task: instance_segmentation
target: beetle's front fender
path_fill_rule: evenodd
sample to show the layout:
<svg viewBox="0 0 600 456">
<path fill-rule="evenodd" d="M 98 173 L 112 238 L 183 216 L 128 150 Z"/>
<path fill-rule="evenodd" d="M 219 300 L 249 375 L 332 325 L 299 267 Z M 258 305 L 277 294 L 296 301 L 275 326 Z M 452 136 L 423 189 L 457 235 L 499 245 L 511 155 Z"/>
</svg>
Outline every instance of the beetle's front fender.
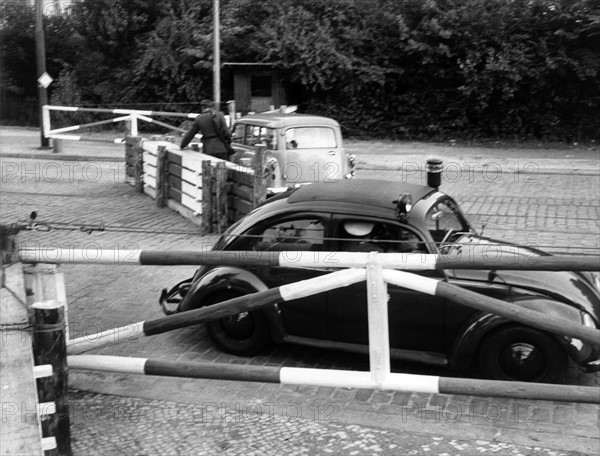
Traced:
<svg viewBox="0 0 600 456">
<path fill-rule="evenodd" d="M 458 332 L 449 354 L 449 368 L 459 370 L 467 369 L 471 364 L 484 337 L 499 326 L 507 324 L 520 324 L 500 316 L 482 312 L 476 314 L 464 324 L 462 330 Z M 574 323 L 581 324 L 581 315 L 578 309 L 557 301 L 543 298 L 522 298 L 510 302 L 528 309 L 537 311 L 546 315 L 551 315 Z M 579 347 L 573 344 L 570 338 L 556 334 L 556 338 L 565 348 L 572 359 L 580 365 L 585 358 L 590 358 L 590 346 Z"/>
<path fill-rule="evenodd" d="M 178 311 L 186 311 L 202 307 L 202 302 L 205 297 L 219 291 L 237 291 L 243 294 L 248 294 L 269 289 L 257 276 L 246 270 L 235 267 L 218 267 L 209 271 L 193 282 L 185 297 L 179 305 Z"/>
<path fill-rule="evenodd" d="M 465 323 L 452 344 L 448 359 L 449 363 L 449 368 L 455 370 L 464 370 L 470 367 L 479 345 L 484 336 L 497 327 L 507 322 L 505 318 L 493 314 L 477 313 Z"/>
<path fill-rule="evenodd" d="M 267 285 L 255 275 L 247 270 L 235 267 L 217 267 L 204 274 L 193 282 L 187 294 L 178 307 L 178 312 L 190 310 L 202 307 L 204 301 L 207 296 L 224 291 L 232 291 L 237 292 L 241 295 L 264 291 L 268 289 Z M 286 334 L 277 303 L 262 309 L 263 312 L 269 324 L 269 328 L 273 342 L 281 342 Z"/>
</svg>

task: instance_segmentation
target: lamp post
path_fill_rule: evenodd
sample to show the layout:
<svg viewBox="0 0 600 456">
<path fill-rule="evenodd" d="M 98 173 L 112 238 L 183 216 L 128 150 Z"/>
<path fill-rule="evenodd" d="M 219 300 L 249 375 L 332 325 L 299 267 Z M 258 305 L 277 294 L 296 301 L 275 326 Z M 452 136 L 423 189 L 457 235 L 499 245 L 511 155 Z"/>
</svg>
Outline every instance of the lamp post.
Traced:
<svg viewBox="0 0 600 456">
<path fill-rule="evenodd" d="M 35 31 L 36 53 L 36 58 L 38 78 L 42 77 L 46 72 L 46 65 L 45 46 L 43 22 L 43 0 L 35 0 L 35 12 L 36 16 Z M 39 102 L 40 132 L 41 138 L 41 148 L 49 148 L 49 139 L 44 136 L 44 127 L 43 122 L 42 107 L 48 104 L 46 86 L 41 83 L 38 84 Z"/>
<path fill-rule="evenodd" d="M 213 101 L 216 109 L 220 109 L 221 98 L 220 95 L 220 43 L 219 20 L 219 0 L 214 0 L 213 5 Z"/>
</svg>

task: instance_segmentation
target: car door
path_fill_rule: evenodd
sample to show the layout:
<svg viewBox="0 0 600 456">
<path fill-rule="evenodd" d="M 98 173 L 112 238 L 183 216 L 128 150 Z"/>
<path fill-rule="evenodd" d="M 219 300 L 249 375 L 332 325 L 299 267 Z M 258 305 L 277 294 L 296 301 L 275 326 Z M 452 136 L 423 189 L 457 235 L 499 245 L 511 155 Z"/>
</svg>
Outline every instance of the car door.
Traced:
<svg viewBox="0 0 600 456">
<path fill-rule="evenodd" d="M 287 128 L 284 135 L 285 159 L 283 166 L 284 178 L 287 184 L 291 185 L 299 183 L 316 182 L 331 182 L 343 179 L 345 154 L 341 141 L 341 137 L 334 127 L 327 126 L 300 126 Z"/>
<path fill-rule="evenodd" d="M 439 297 L 427 295 L 408 289 L 388 284 L 389 303 L 388 310 L 390 345 L 393 348 L 428 351 L 445 352 L 444 334 L 445 300 Z M 342 215 L 335 215 L 332 220 L 333 236 L 336 243 L 335 247 L 341 251 L 362 251 L 422 253 L 427 252 L 427 244 L 417 232 L 408 227 L 393 222 Z M 367 288 L 365 282 L 338 289 L 329 293 L 327 297 L 328 319 L 328 338 L 335 341 L 364 344 L 368 344 Z M 348 224 L 357 222 L 363 225 L 371 223 L 374 227 L 369 235 L 354 236 L 346 231 Z M 437 271 L 420 271 L 415 273 L 434 278 L 443 278 L 442 273 Z"/>
<path fill-rule="evenodd" d="M 287 252 L 304 251 L 324 251 L 329 214 L 296 213 L 272 218 L 257 225 L 246 232 L 227 249 L 232 250 L 279 251 Z M 315 295 L 279 304 L 282 319 L 286 332 L 291 335 L 322 339 L 326 338 L 327 332 L 326 319 L 327 315 L 326 302 L 326 294 Z M 264 267 L 259 266 L 248 268 L 262 280 L 269 288 L 273 288 L 322 275 L 329 272 L 325 269 L 320 270 L 279 267 Z"/>
</svg>

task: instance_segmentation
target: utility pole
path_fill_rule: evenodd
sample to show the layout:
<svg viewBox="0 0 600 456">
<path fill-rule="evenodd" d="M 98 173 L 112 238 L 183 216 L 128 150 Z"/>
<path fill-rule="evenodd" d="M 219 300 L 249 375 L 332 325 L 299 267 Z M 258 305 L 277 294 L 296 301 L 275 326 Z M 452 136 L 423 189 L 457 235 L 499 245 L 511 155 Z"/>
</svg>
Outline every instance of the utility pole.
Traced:
<svg viewBox="0 0 600 456">
<path fill-rule="evenodd" d="M 46 67 L 45 44 L 43 22 L 43 0 L 35 0 L 35 10 L 36 18 L 35 31 L 36 53 L 36 57 L 38 78 L 46 73 Z M 41 137 L 41 148 L 49 148 L 49 139 L 44 136 L 43 113 L 42 107 L 48 104 L 47 93 L 46 87 L 38 83 L 39 103 L 40 133 Z"/>
<path fill-rule="evenodd" d="M 219 20 L 219 0 L 214 0 L 213 3 L 213 101 L 216 109 L 220 109 L 221 98 L 220 93 L 220 43 Z"/>
</svg>

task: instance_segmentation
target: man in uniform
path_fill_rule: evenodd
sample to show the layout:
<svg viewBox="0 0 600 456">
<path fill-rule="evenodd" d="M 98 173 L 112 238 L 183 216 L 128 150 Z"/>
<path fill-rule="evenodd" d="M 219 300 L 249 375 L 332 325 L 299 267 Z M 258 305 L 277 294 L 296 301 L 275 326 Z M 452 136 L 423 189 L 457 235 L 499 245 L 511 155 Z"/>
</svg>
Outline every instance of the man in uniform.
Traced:
<svg viewBox="0 0 600 456">
<path fill-rule="evenodd" d="M 230 145 L 231 141 L 231 132 L 227 126 L 225 118 L 222 112 L 213 109 L 213 102 L 208 100 L 201 101 L 202 113 L 195 118 L 192 126 L 183 137 L 180 145 L 180 149 L 184 149 L 199 131 L 202 135 L 201 139 L 203 146 L 202 152 L 209 155 L 226 160 L 233 152 Z"/>
</svg>

